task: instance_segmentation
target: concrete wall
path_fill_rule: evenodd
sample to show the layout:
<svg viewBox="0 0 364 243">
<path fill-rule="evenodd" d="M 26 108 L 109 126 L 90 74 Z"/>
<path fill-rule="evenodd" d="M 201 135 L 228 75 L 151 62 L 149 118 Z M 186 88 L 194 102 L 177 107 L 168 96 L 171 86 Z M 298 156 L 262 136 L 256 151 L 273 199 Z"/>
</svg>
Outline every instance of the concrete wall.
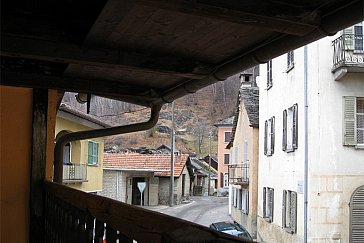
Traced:
<svg viewBox="0 0 364 243">
<path fill-rule="evenodd" d="M 309 208 L 308 237 L 311 242 L 332 241 L 336 238 L 342 242 L 348 242 L 349 202 L 350 196 L 357 187 L 364 184 L 364 150 L 343 146 L 342 138 L 343 102 L 343 96 L 357 96 L 364 97 L 364 79 L 362 73 L 349 73 L 340 81 L 335 81 L 331 71 L 332 65 L 333 48 L 331 42 L 336 37 L 328 37 L 308 45 L 308 144 L 309 162 Z M 304 190 L 298 184 L 303 184 L 304 166 L 304 123 L 303 84 L 304 66 L 303 47 L 294 51 L 294 68 L 287 73 L 287 56 L 283 55 L 273 60 L 273 87 L 266 91 L 266 65 L 261 65 L 261 75 L 259 79 L 260 91 L 260 127 L 264 127 L 264 121 L 275 115 L 275 151 L 273 156 L 268 157 L 263 154 L 264 139 L 264 129 L 260 129 L 260 159 L 259 172 L 258 199 L 259 216 L 262 216 L 262 189 L 267 186 L 274 188 L 274 217 L 272 223 L 267 223 L 262 218 L 258 219 L 258 229 L 262 242 L 276 239 L 278 243 L 282 236 L 293 241 L 303 238 L 303 194 L 298 191 Z M 296 103 L 298 104 L 298 149 L 290 154 L 282 151 L 282 112 Z M 282 196 L 283 190 L 291 190 L 297 192 L 297 233 L 289 237 L 282 227 Z"/>
<path fill-rule="evenodd" d="M 103 160 L 104 146 L 104 141 L 103 137 L 99 138 L 95 138 L 88 140 L 84 140 L 71 142 L 71 162 L 77 164 L 86 164 L 87 166 L 87 182 L 78 183 L 74 184 L 66 184 L 69 186 L 76 189 L 88 192 L 94 192 L 102 190 L 103 174 L 102 164 Z M 55 132 L 55 136 L 61 132 L 73 132 L 80 131 L 91 130 L 91 128 L 80 124 L 75 122 L 76 121 L 67 120 L 61 117 L 57 117 Z M 93 141 L 99 143 L 98 160 L 98 165 L 87 165 L 88 158 L 88 141 Z"/>
<path fill-rule="evenodd" d="M 250 127 L 250 124 L 245 107 L 241 101 L 240 107 L 239 116 L 237 124 L 236 129 L 233 146 L 230 150 L 232 157 L 232 163 L 243 163 L 244 157 L 244 153 L 247 152 L 248 166 L 249 164 L 248 172 L 249 184 L 248 188 L 249 192 L 249 210 L 248 215 L 243 214 L 238 208 L 232 207 L 231 211 L 231 215 L 235 221 L 242 225 L 249 231 L 253 238 L 256 238 L 257 225 L 256 223 L 257 219 L 258 181 L 258 172 L 259 150 L 259 129 L 257 128 Z M 247 150 L 245 152 L 245 143 L 248 143 Z M 231 193 L 229 196 L 231 201 L 233 196 Z M 235 152 L 237 149 L 238 153 Z M 229 206 L 231 207 L 231 203 Z"/>
<path fill-rule="evenodd" d="M 230 154 L 230 152 L 226 147 L 228 143 L 224 141 L 225 136 L 225 132 L 231 132 L 232 130 L 232 125 L 230 126 L 224 126 L 220 125 L 218 128 L 218 188 L 222 187 L 221 186 L 221 173 L 227 173 L 228 171 L 228 165 L 226 164 L 224 164 L 224 154 Z M 231 157 L 230 160 L 231 162 Z"/>
<path fill-rule="evenodd" d="M 149 172 L 132 172 L 112 170 L 104 169 L 103 182 L 103 190 L 97 194 L 99 195 L 107 197 L 123 202 L 130 204 L 132 203 L 132 189 L 133 191 L 132 182 L 132 177 L 144 177 L 147 183 L 143 195 L 143 200 L 147 206 L 153 206 L 158 205 L 159 177 L 153 177 L 153 173 Z"/>
</svg>

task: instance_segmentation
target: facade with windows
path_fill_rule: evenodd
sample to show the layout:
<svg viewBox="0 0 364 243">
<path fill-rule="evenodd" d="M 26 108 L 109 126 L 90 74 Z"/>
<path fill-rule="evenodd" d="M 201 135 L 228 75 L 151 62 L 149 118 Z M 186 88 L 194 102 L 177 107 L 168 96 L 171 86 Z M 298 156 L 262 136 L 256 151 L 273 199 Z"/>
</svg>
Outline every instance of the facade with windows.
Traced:
<svg viewBox="0 0 364 243">
<path fill-rule="evenodd" d="M 269 72 L 262 72 L 258 84 L 260 91 L 260 126 L 265 128 L 260 130 L 259 138 L 261 149 L 259 154 L 258 214 L 257 225 L 259 242 L 302 242 L 304 237 L 304 190 L 305 136 L 307 136 L 308 186 L 308 211 L 307 234 L 309 242 L 354 242 L 354 238 L 360 242 L 364 240 L 364 223 L 357 218 L 364 218 L 364 201 L 362 197 L 364 181 L 364 143 L 363 139 L 364 115 L 364 81 L 363 22 L 331 37 L 327 37 L 274 59 L 270 63 L 261 65 L 262 70 L 271 70 L 271 83 L 267 83 Z M 304 83 L 307 79 L 307 130 L 305 130 L 305 122 Z"/>
<path fill-rule="evenodd" d="M 257 202 L 258 196 L 257 192 L 258 188 L 258 166 L 259 144 L 259 89 L 256 87 L 242 87 L 239 92 L 232 132 L 232 138 L 228 146 L 231 153 L 231 163 L 229 166 L 229 211 L 233 219 L 249 231 L 253 238 L 257 238 Z"/>
<path fill-rule="evenodd" d="M 63 182 L 69 186 L 86 192 L 101 192 L 103 184 L 103 162 L 104 138 L 96 138 L 94 139 L 75 141 L 71 142 L 65 145 L 63 152 Z M 108 125 L 66 104 L 62 103 L 57 114 L 55 132 L 56 140 L 61 136 L 68 133 L 108 127 Z"/>
<path fill-rule="evenodd" d="M 228 178 L 229 178 L 228 171 L 228 167 L 231 161 L 231 156 L 230 152 L 226 147 L 230 141 L 231 139 L 232 130 L 234 117 L 230 117 L 221 121 L 214 125 L 218 128 L 218 183 L 217 188 L 223 188 L 228 189 L 229 185 Z"/>
</svg>

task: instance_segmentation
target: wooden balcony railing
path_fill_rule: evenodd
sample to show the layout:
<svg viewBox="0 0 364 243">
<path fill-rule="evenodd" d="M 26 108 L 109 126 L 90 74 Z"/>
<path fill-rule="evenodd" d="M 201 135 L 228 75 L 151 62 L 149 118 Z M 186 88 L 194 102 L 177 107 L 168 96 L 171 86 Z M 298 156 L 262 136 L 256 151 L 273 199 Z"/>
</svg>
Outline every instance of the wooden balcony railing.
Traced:
<svg viewBox="0 0 364 243">
<path fill-rule="evenodd" d="M 64 164 L 63 167 L 63 182 L 66 183 L 72 183 L 83 182 L 87 181 L 87 165 L 85 164 Z"/>
<path fill-rule="evenodd" d="M 337 69 L 341 67 L 364 68 L 364 53 L 363 48 L 364 50 L 363 42 L 364 40 L 363 35 L 343 34 L 332 42 L 334 50 L 333 57 L 333 66 L 332 70 L 333 72 Z"/>
<path fill-rule="evenodd" d="M 233 164 L 229 165 L 229 183 L 234 184 L 238 184 L 244 186 L 250 185 L 249 184 L 249 176 L 248 172 L 249 166 L 248 164 Z"/>
<path fill-rule="evenodd" d="M 222 243 L 247 242 L 236 237 L 225 234 L 197 224 L 127 204 L 107 198 L 87 193 L 55 183 L 46 181 L 44 184 L 45 189 L 44 224 L 45 228 L 44 231 L 45 242 L 50 243 L 56 242 L 63 243 L 75 242 L 80 243 L 87 242 L 100 243 L 105 240 L 107 243 L 122 242 L 130 243 L 134 242 L 141 243 L 157 243 L 161 242 L 165 243 L 180 242 L 218 242 Z"/>
</svg>

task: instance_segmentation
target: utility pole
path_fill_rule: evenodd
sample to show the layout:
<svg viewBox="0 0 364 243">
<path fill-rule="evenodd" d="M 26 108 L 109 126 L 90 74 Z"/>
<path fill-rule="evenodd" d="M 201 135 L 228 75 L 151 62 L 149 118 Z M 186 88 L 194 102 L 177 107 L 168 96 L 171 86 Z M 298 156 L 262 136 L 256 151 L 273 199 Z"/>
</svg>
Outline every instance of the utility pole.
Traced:
<svg viewBox="0 0 364 243">
<path fill-rule="evenodd" d="M 209 174 L 208 179 L 208 196 L 212 195 L 210 194 L 211 186 L 211 143 L 212 135 L 212 131 L 210 131 L 209 134 L 209 172 L 208 176 Z"/>
<path fill-rule="evenodd" d="M 171 164 L 170 173 L 171 171 L 170 178 L 170 192 L 169 190 L 170 196 L 170 207 L 173 207 L 174 203 L 174 181 L 174 158 L 175 142 L 175 138 L 174 119 L 174 100 L 172 103 L 172 111 L 171 118 L 172 122 L 171 131 Z"/>
</svg>

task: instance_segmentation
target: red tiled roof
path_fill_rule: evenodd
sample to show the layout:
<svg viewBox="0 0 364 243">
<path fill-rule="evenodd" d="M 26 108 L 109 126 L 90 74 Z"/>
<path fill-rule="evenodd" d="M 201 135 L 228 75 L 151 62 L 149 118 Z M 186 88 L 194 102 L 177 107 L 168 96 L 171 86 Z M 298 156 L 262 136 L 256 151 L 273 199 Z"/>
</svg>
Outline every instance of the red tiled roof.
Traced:
<svg viewBox="0 0 364 243">
<path fill-rule="evenodd" d="M 104 159 L 103 164 L 105 168 L 125 169 L 150 170 L 155 171 L 155 176 L 170 176 L 171 155 L 167 154 L 139 154 L 135 153 L 129 154 L 104 153 Z M 175 157 L 174 174 L 175 178 L 180 176 L 186 163 L 188 156 L 187 154 L 176 155 Z"/>
</svg>

